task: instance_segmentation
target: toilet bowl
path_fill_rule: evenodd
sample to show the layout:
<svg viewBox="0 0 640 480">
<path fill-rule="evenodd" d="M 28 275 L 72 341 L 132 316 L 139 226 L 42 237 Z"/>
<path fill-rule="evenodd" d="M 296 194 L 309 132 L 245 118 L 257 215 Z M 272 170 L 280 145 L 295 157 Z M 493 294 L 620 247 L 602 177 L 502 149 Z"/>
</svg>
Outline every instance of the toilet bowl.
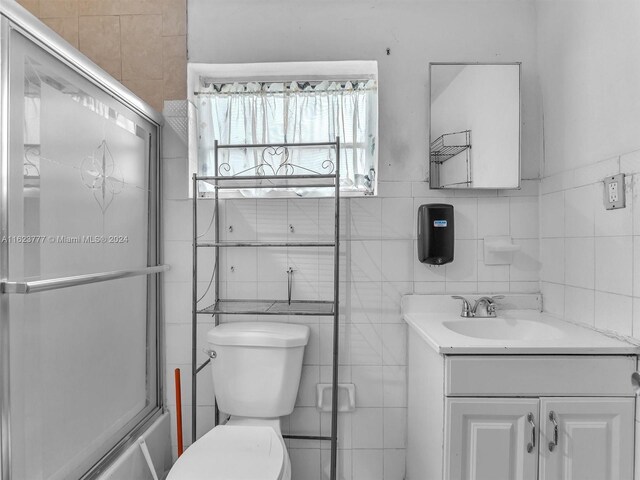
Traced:
<svg viewBox="0 0 640 480">
<path fill-rule="evenodd" d="M 291 470 L 289 457 L 279 427 L 279 420 L 275 420 L 277 426 L 266 423 L 248 421 L 240 424 L 235 424 L 232 418 L 227 424 L 215 427 L 187 449 L 177 461 L 168 475 L 167 480 L 291 480 Z"/>
<path fill-rule="evenodd" d="M 220 410 L 230 415 L 228 422 L 215 427 L 189 447 L 177 461 L 168 475 L 167 480 L 291 480 L 290 460 L 280 429 L 280 417 L 288 415 L 293 411 L 299 385 L 304 351 L 309 339 L 310 329 L 304 325 L 273 323 L 247 322 L 222 324 L 214 328 L 206 334 L 210 349 L 215 352 L 211 364 L 215 396 Z"/>
</svg>

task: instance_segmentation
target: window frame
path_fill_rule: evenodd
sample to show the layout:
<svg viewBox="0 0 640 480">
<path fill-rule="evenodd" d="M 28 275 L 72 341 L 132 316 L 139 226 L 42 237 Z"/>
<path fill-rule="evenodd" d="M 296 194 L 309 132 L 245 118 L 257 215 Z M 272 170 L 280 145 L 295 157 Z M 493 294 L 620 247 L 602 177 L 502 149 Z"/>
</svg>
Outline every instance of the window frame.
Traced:
<svg viewBox="0 0 640 480">
<path fill-rule="evenodd" d="M 254 82 L 329 81 L 370 80 L 378 81 L 378 70 L 377 61 L 322 61 L 318 62 L 282 62 L 231 64 L 187 63 L 188 115 L 188 170 L 189 198 L 193 198 L 191 177 L 198 172 L 198 148 L 196 100 L 196 92 L 200 89 L 203 79 L 213 83 Z M 375 128 L 376 150 L 373 159 L 373 168 L 375 172 L 372 191 L 368 192 L 341 189 L 341 196 L 351 197 L 378 196 L 378 167 L 379 135 L 378 95 L 376 91 L 374 107 L 376 122 Z M 237 190 L 220 190 L 220 198 L 246 198 Z M 281 191 L 278 198 L 298 198 L 294 193 Z M 203 193 L 204 197 L 214 196 L 209 193 Z"/>
</svg>

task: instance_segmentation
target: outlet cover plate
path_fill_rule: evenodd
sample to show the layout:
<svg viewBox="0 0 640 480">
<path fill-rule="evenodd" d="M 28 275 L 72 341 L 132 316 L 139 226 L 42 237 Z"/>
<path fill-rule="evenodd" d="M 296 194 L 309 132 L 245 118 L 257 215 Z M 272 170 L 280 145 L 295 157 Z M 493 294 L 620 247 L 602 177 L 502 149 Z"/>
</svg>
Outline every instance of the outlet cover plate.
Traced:
<svg viewBox="0 0 640 480">
<path fill-rule="evenodd" d="M 606 210 L 610 210 L 622 208 L 626 207 L 625 198 L 625 177 L 624 172 L 616 175 L 605 177 L 604 182 L 604 204 Z"/>
</svg>

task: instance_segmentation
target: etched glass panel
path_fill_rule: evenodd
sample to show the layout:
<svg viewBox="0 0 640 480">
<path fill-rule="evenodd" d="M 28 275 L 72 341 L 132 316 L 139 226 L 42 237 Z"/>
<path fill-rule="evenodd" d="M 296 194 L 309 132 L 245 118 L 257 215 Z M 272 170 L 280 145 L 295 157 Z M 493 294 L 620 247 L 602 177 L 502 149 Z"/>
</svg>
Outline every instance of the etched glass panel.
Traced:
<svg viewBox="0 0 640 480">
<path fill-rule="evenodd" d="M 2 240 L 9 253 L 8 278 L 12 281 L 49 279 L 147 266 L 155 258 L 152 216 L 153 206 L 150 188 L 150 160 L 155 153 L 157 127 L 17 32 L 11 31 L 10 99 L 8 233 Z M 26 295 L 6 295 L 3 301 L 9 313 L 12 478 L 34 480 L 79 478 L 158 406 L 155 277 L 141 276 Z"/>
</svg>

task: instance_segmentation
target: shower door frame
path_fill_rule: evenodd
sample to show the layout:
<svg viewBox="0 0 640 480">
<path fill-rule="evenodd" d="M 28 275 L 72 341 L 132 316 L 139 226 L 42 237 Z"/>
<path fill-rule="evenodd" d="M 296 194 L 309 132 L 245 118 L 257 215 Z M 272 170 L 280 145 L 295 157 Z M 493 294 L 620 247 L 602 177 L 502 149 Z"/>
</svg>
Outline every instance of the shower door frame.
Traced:
<svg viewBox="0 0 640 480">
<path fill-rule="evenodd" d="M 156 139 L 149 147 L 149 187 L 152 192 L 149 196 L 147 265 L 153 267 L 162 265 L 162 244 L 161 211 L 162 203 L 160 155 L 163 116 L 157 112 L 46 26 L 17 3 L 7 0 L 0 0 L 0 236 L 8 235 L 9 161 L 9 108 L 10 36 L 11 30 L 15 30 L 90 82 L 151 123 L 156 129 Z M 147 318 L 155 322 L 156 336 L 156 405 L 151 407 L 149 412 L 105 454 L 96 460 L 89 458 L 91 464 L 80 479 L 86 480 L 96 478 L 164 412 L 164 338 L 162 300 L 162 277 L 159 273 L 164 268 L 148 268 L 146 272 L 139 269 L 96 275 L 90 280 L 79 276 L 72 279 L 72 284 L 83 284 L 136 275 L 156 275 L 155 282 L 148 281 L 147 300 Z M 8 277 L 9 243 L 1 243 L 0 248 L 0 279 L 3 289 L 0 293 L 0 480 L 11 480 L 10 389 L 9 288 Z"/>
</svg>

